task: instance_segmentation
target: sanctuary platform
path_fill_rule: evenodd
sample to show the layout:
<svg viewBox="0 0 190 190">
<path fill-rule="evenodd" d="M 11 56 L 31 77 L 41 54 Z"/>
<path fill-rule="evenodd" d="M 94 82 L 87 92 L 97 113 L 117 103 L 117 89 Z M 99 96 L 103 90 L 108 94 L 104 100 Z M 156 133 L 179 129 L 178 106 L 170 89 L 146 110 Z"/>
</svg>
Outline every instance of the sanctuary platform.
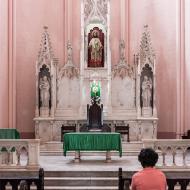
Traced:
<svg viewBox="0 0 190 190">
<path fill-rule="evenodd" d="M 125 175 L 130 176 L 135 172 L 142 169 L 138 161 L 137 156 L 125 156 L 121 157 L 115 156 L 112 157 L 112 163 L 106 163 L 104 157 L 105 156 L 96 156 L 98 155 L 90 156 L 83 156 L 83 157 L 80 163 L 74 163 L 74 156 L 66 156 L 68 157 L 60 156 L 40 156 L 40 166 L 44 168 L 45 172 L 45 189 L 57 190 L 59 189 L 76 190 L 80 189 L 81 190 L 94 189 L 92 190 L 118 189 L 118 170 L 121 166 Z M 190 170 L 188 169 L 184 170 L 180 169 L 162 169 L 166 174 L 168 176 L 183 176 L 190 177 Z M 172 162 L 171 156 L 166 159 L 168 163 Z M 180 163 L 180 156 L 177 161 Z M 189 162 L 190 165 L 190 159 Z"/>
<path fill-rule="evenodd" d="M 81 153 L 81 159 L 80 163 L 74 163 L 74 151 L 69 151 L 66 158 L 63 153 L 63 143 L 54 141 L 46 143 L 40 145 L 39 140 L 1 140 L 1 144 L 5 146 L 9 150 L 14 145 L 16 152 L 8 152 L 9 158 L 9 163 L 2 163 L 0 167 L 0 176 L 11 176 L 18 177 L 21 175 L 31 176 L 33 171 L 38 171 L 39 167 L 43 168 L 45 176 L 44 180 L 45 190 L 84 190 L 91 189 L 95 190 L 112 189 L 118 189 L 118 169 L 122 167 L 124 175 L 130 177 L 137 171 L 142 169 L 138 161 L 137 155 L 142 147 L 153 147 L 159 154 L 159 160 L 157 166 L 164 171 L 167 177 L 177 179 L 187 177 L 185 178 L 190 178 L 190 163 L 189 140 L 180 140 L 175 139 L 171 140 L 145 140 L 141 142 L 122 142 L 122 148 L 123 152 L 122 157 L 119 157 L 119 153 L 115 151 L 111 152 L 112 156 L 111 162 L 107 163 L 105 159 L 105 152 L 96 151 L 92 152 L 85 151 Z M 13 153 L 14 162 L 10 164 L 10 157 Z M 18 161 L 14 155 L 15 153 L 20 154 Z M 33 184 L 30 189 L 37 189 Z M 8 184 L 7 190 L 11 189 Z M 176 189 L 180 189 L 177 185 Z M 23 153 L 24 149 L 27 152 Z"/>
<path fill-rule="evenodd" d="M 124 172 L 124 175 L 128 176 L 132 176 L 134 172 L 138 171 L 142 169 L 137 156 L 140 150 L 143 146 L 143 142 L 122 142 L 123 156 L 119 157 L 119 152 L 112 152 L 112 159 L 110 163 L 106 163 L 105 156 L 105 152 L 81 152 L 81 159 L 80 163 L 74 163 L 74 152 L 68 152 L 68 156 L 63 156 L 62 143 L 58 142 L 51 142 L 41 145 L 40 152 L 40 166 L 44 168 L 45 172 L 45 189 L 57 190 L 59 189 L 76 190 L 80 189 L 81 190 L 93 189 L 94 190 L 118 189 L 118 170 L 121 166 Z M 161 168 L 165 172 L 167 176 L 177 177 L 190 176 L 190 169 L 187 168 L 190 166 L 190 155 L 187 153 L 185 161 L 187 167 L 182 167 L 183 163 L 183 156 L 180 152 L 176 152 L 175 161 L 176 166 L 180 167 L 171 167 L 173 163 L 173 154 L 169 151 L 165 157 L 165 162 L 166 166 L 163 167 L 163 157 L 161 151 L 160 153 L 159 160 L 157 166 Z M 179 186 L 175 188 L 180 189 Z"/>
</svg>

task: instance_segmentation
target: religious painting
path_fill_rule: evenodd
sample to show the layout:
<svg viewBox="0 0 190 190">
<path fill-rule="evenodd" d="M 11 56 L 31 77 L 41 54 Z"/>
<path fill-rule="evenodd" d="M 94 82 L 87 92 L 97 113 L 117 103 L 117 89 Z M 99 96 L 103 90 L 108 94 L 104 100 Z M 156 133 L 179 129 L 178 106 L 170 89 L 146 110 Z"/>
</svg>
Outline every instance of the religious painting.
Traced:
<svg viewBox="0 0 190 190">
<path fill-rule="evenodd" d="M 90 32 L 88 35 L 88 67 L 104 67 L 104 34 L 101 29 L 97 28 L 99 27 L 94 27 Z"/>
</svg>

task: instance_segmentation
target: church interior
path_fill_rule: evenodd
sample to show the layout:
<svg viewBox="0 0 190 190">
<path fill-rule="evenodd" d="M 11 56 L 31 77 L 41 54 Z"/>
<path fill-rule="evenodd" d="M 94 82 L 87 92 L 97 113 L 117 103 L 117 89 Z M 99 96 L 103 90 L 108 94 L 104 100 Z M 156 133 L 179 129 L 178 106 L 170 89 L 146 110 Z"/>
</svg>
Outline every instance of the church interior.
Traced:
<svg viewBox="0 0 190 190">
<path fill-rule="evenodd" d="M 183 190 L 190 189 L 190 121 L 189 112 L 190 102 L 189 98 L 190 94 L 190 0 L 184 0 L 22 0 L 0 0 L 0 116 L 0 190 L 10 189 L 15 190 L 21 189 L 54 190 L 62 189 L 73 190 L 130 189 L 131 178 L 134 173 L 142 169 L 137 157 L 142 148 L 152 148 L 158 153 L 159 157 L 156 167 L 165 173 L 169 190 L 179 189 Z"/>
</svg>

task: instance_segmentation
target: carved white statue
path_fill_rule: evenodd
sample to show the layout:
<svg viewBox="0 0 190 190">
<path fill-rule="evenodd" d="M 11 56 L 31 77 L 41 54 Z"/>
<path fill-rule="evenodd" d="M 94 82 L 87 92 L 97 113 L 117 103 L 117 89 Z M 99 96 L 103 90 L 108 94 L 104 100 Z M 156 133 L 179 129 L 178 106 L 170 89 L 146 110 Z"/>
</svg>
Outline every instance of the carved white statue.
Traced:
<svg viewBox="0 0 190 190">
<path fill-rule="evenodd" d="M 151 105 L 152 88 L 152 81 L 150 77 L 148 79 L 148 76 L 144 76 L 144 78 L 142 84 L 142 97 L 143 107 L 150 107 Z"/>
<path fill-rule="evenodd" d="M 39 89 L 40 87 L 40 96 L 42 104 L 42 107 L 49 107 L 50 93 L 49 91 L 50 87 L 50 86 L 47 76 L 43 76 L 40 80 Z"/>
</svg>

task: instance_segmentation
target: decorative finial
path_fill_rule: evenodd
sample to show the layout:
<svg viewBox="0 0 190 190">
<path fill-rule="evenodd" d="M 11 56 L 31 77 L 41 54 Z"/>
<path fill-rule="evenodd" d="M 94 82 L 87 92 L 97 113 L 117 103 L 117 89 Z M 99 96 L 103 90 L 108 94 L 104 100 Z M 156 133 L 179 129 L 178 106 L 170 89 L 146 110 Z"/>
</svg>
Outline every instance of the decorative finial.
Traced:
<svg viewBox="0 0 190 190">
<path fill-rule="evenodd" d="M 141 63 L 142 66 L 146 61 L 146 60 L 150 60 L 149 61 L 152 65 L 154 57 L 154 54 L 155 56 L 154 52 L 151 42 L 151 40 L 150 33 L 148 29 L 148 25 L 144 25 L 144 32 L 142 34 L 140 48 L 140 53 L 139 51 Z"/>
<path fill-rule="evenodd" d="M 40 63 L 44 60 L 53 60 L 54 57 L 53 52 L 51 45 L 50 36 L 49 38 L 48 29 L 47 31 L 48 27 L 47 26 L 43 26 L 44 32 L 43 30 L 42 37 L 42 38 L 40 46 L 41 46 L 39 51 L 38 58 L 39 63 Z M 48 61 L 46 62 L 50 63 L 50 61 Z"/>
</svg>

